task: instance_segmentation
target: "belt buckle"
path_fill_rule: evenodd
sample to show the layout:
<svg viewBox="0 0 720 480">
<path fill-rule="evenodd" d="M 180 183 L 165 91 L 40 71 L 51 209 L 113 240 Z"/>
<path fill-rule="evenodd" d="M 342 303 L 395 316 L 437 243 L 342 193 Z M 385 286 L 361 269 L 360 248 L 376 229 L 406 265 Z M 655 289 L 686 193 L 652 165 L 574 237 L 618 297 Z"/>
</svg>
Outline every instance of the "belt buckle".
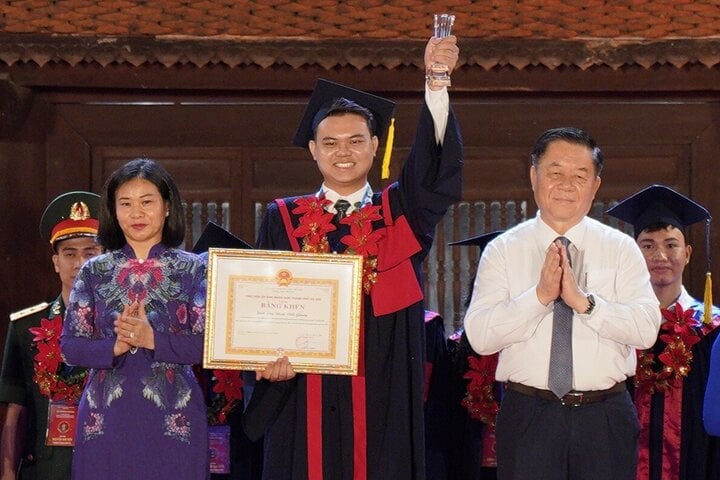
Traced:
<svg viewBox="0 0 720 480">
<path fill-rule="evenodd" d="M 569 392 L 564 396 L 560 399 L 561 405 L 566 406 L 578 407 L 578 406 L 582 405 L 584 397 L 584 393 L 580 392 Z"/>
</svg>

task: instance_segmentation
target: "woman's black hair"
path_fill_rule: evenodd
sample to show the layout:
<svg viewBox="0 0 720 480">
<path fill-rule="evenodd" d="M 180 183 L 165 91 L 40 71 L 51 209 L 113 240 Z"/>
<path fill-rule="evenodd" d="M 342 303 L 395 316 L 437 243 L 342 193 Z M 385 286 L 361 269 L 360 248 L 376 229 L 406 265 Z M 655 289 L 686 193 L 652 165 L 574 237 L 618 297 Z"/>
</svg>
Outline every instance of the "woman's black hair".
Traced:
<svg viewBox="0 0 720 480">
<path fill-rule="evenodd" d="M 162 234 L 162 243 L 169 247 L 177 247 L 182 244 L 185 234 L 185 220 L 180 193 L 172 177 L 161 165 L 152 159 L 144 158 L 138 158 L 127 163 L 112 173 L 104 185 L 100 207 L 100 224 L 97 239 L 102 246 L 109 250 L 122 248 L 127 242 L 118 222 L 116 213 L 115 196 L 118 188 L 129 181 L 138 178 L 148 181 L 157 187 L 164 201 L 168 206 L 168 215 L 165 219 Z"/>
</svg>

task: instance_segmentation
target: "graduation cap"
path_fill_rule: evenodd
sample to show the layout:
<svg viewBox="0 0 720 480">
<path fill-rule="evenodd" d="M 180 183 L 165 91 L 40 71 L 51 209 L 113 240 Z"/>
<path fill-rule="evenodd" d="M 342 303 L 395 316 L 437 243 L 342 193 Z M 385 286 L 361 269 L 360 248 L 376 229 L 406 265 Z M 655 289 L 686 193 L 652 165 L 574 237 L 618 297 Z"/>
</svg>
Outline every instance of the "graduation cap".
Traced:
<svg viewBox="0 0 720 480">
<path fill-rule="evenodd" d="M 448 243 L 448 245 L 453 246 L 478 246 L 481 253 L 489 242 L 504 232 L 503 230 L 498 230 L 486 233 L 485 233 L 472 237 Z"/>
<path fill-rule="evenodd" d="M 300 147 L 306 148 L 309 141 L 314 139 L 314 133 L 319 123 L 327 117 L 327 113 L 334 102 L 341 98 L 351 101 L 371 111 L 373 118 L 373 129 L 372 134 L 377 136 L 381 142 L 387 132 L 387 138 L 382 166 L 382 179 L 389 178 L 389 166 L 394 138 L 394 113 L 395 103 L 387 99 L 323 79 L 318 79 L 310 98 L 293 140 L 293 144 Z"/>
<path fill-rule="evenodd" d="M 607 214 L 633 225 L 636 238 L 647 227 L 657 224 L 668 224 L 683 229 L 695 223 L 705 220 L 710 221 L 711 217 L 707 209 L 690 199 L 666 186 L 656 184 L 645 188 L 620 202 L 608 210 Z"/>
<path fill-rule="evenodd" d="M 702 221 L 706 222 L 705 226 L 707 259 L 707 269 L 704 299 L 705 307 L 705 316 L 704 321 L 709 322 L 712 308 L 712 286 L 710 268 L 710 234 L 711 216 L 706 208 L 668 187 L 663 185 L 654 184 L 632 195 L 608 210 L 607 214 L 633 225 L 635 238 L 637 238 L 644 229 L 656 225 L 671 225 L 684 231 L 686 227 Z"/>
<path fill-rule="evenodd" d="M 191 251 L 197 254 L 207 252 L 209 248 L 224 248 L 247 249 L 254 248 L 249 244 L 210 220 L 206 225 L 203 231 L 193 247 Z"/>
<path fill-rule="evenodd" d="M 73 191 L 59 195 L 47 206 L 40 220 L 40 236 L 54 247 L 57 241 L 78 237 L 94 237 L 98 234 L 99 222 L 98 217 L 100 201 L 100 196 L 94 193 L 83 191 Z"/>
</svg>

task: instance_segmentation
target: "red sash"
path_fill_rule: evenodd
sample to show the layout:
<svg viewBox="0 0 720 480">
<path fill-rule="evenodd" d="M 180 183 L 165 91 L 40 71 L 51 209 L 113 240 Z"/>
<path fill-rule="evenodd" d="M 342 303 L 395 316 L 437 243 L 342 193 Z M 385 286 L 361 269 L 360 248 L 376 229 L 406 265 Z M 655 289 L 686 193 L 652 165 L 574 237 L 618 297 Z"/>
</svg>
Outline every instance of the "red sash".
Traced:
<svg viewBox="0 0 720 480">
<path fill-rule="evenodd" d="M 676 379 L 663 394 L 663 413 L 662 450 L 661 454 L 662 462 L 661 480 L 675 480 L 679 479 L 680 463 L 680 446 L 682 422 L 682 403 L 683 379 Z M 635 401 L 640 425 L 639 450 L 638 457 L 637 476 L 640 480 L 650 478 L 650 442 L 651 402 L 652 395 L 645 391 L 635 391 Z"/>
<path fill-rule="evenodd" d="M 384 233 L 379 243 L 377 274 L 376 282 L 370 294 L 373 306 L 374 315 L 379 316 L 388 314 L 398 311 L 422 300 L 424 296 L 413 267 L 411 257 L 420 251 L 421 247 L 404 215 L 393 220 L 391 213 L 388 188 L 382 192 L 382 210 L 385 226 L 381 228 Z"/>
</svg>

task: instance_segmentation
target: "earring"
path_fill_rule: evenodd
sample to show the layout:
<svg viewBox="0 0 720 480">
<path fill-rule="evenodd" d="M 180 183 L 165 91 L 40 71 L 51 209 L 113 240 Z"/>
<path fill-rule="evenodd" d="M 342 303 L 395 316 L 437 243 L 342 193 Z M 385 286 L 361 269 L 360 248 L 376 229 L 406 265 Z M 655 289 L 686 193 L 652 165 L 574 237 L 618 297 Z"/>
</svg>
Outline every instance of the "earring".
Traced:
<svg viewBox="0 0 720 480">
<path fill-rule="evenodd" d="M 165 216 L 168 217 L 169 215 L 169 211 L 166 211 Z"/>
</svg>

